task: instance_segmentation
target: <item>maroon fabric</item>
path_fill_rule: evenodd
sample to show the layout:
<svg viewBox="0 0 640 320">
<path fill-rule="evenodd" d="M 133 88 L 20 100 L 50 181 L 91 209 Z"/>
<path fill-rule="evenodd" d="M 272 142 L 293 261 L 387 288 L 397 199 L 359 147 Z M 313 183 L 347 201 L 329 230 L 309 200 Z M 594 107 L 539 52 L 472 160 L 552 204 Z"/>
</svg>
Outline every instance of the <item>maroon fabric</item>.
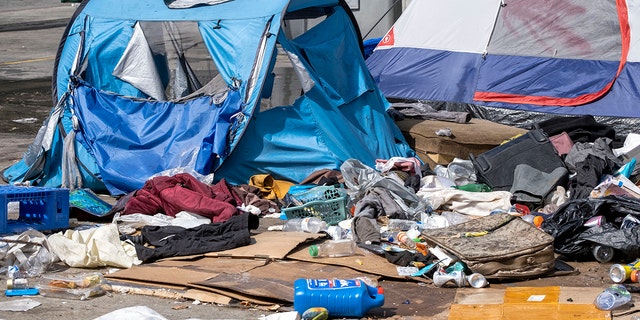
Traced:
<svg viewBox="0 0 640 320">
<path fill-rule="evenodd" d="M 201 182 L 191 175 L 186 173 L 181 173 L 170 177 L 161 176 L 151 179 L 127 201 L 122 214 L 142 213 L 152 215 L 158 213 L 163 213 L 173 217 L 181 211 L 185 211 L 201 215 L 210 218 L 214 222 L 222 222 L 239 213 L 236 207 L 242 204 L 241 200 L 231 189 L 224 178 L 216 184 L 211 186 Z"/>
<path fill-rule="evenodd" d="M 567 132 L 562 132 L 562 133 L 549 137 L 549 139 L 553 145 L 560 156 L 567 155 L 570 151 L 572 148 L 574 144 Z"/>
</svg>

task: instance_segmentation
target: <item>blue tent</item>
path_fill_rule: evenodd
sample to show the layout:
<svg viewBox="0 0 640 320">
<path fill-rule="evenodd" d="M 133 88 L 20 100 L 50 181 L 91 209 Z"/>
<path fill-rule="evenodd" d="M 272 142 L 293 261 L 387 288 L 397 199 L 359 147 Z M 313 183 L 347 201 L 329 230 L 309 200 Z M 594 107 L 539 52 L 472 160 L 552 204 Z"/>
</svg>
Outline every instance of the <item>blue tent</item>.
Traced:
<svg viewBox="0 0 640 320">
<path fill-rule="evenodd" d="M 4 178 L 11 183 L 27 183 L 44 186 L 84 187 L 117 195 L 139 189 L 149 177 L 168 170 L 189 169 L 202 174 L 214 173 L 216 181 L 224 178 L 233 184 L 247 183 L 252 174 L 266 173 L 297 183 L 319 169 L 338 169 L 345 160 L 354 158 L 373 166 L 375 159 L 415 155 L 386 111 L 388 104 L 371 77 L 363 59 L 358 28 L 344 0 L 93 0 L 82 2 L 69 24 L 61 42 L 54 71 L 54 108 L 22 160 L 4 171 Z M 287 70 L 297 86 L 288 97 L 282 98 L 282 78 Z"/>
</svg>

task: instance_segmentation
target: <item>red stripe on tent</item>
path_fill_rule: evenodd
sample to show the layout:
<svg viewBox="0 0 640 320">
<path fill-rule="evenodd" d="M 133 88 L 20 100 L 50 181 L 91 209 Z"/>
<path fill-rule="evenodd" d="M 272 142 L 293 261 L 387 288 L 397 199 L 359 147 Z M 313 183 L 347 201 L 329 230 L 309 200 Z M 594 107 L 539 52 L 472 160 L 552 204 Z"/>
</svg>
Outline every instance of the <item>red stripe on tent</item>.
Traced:
<svg viewBox="0 0 640 320">
<path fill-rule="evenodd" d="M 395 43 L 394 28 L 392 25 L 392 27 L 388 32 L 381 40 L 378 45 L 378 47 L 387 46 L 393 46 Z"/>
<path fill-rule="evenodd" d="M 586 94 L 571 98 L 562 98 L 546 96 L 540 96 L 522 95 L 492 92 L 484 92 L 476 91 L 474 94 L 474 100 L 485 101 L 501 102 L 519 104 L 542 105 L 567 106 L 576 106 L 585 104 L 593 101 L 605 95 L 610 89 L 620 74 L 626 62 L 630 46 L 630 27 L 628 21 L 628 11 L 625 0 L 616 0 L 621 36 L 621 42 L 622 48 L 620 62 L 616 75 L 607 85 L 597 92 Z"/>
</svg>

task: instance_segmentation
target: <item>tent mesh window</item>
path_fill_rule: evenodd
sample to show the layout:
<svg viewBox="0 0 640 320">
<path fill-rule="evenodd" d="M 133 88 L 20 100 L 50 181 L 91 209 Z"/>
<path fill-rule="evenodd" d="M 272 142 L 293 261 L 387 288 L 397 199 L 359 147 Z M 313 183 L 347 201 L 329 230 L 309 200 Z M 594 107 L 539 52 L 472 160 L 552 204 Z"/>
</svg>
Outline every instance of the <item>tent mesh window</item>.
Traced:
<svg viewBox="0 0 640 320">
<path fill-rule="evenodd" d="M 219 75 L 218 70 L 207 49 L 201 36 L 196 22 L 140 22 L 136 24 L 134 34 L 114 70 L 113 75 L 131 84 L 152 98 L 159 100 L 180 100 L 200 90 Z M 145 77 L 140 77 L 141 69 L 145 70 Z"/>
</svg>

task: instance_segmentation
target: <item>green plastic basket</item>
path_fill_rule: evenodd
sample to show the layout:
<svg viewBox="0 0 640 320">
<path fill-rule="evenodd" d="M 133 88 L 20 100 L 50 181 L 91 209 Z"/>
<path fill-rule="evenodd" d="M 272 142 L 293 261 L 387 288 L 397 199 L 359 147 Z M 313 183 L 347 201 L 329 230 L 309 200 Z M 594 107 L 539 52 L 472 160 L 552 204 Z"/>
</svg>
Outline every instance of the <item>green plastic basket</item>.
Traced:
<svg viewBox="0 0 640 320">
<path fill-rule="evenodd" d="M 338 198 L 329 200 L 319 201 L 312 201 L 300 206 L 285 208 L 282 210 L 288 219 L 312 217 L 317 217 L 323 220 L 329 225 L 336 225 L 341 221 L 346 220 L 348 217 L 346 209 L 347 200 L 348 196 L 343 196 Z"/>
<path fill-rule="evenodd" d="M 316 186 L 306 191 L 290 194 L 289 193 L 290 198 L 296 205 L 300 205 L 311 202 L 316 201 L 321 201 L 337 199 L 342 197 L 346 195 L 342 188 L 338 188 L 334 186 Z"/>
</svg>

